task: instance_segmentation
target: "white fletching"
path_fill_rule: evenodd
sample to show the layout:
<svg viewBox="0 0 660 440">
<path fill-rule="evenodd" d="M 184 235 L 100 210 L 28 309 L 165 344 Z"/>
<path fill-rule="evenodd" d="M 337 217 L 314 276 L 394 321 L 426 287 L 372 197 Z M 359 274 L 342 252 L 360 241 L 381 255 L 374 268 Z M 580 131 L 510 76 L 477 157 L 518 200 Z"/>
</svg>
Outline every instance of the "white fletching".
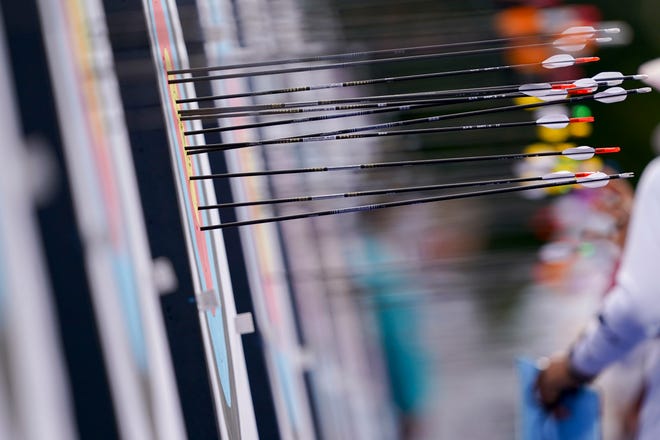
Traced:
<svg viewBox="0 0 660 440">
<path fill-rule="evenodd" d="M 518 90 L 526 95 L 536 97 L 544 96 L 546 94 L 550 91 L 553 90 L 551 85 L 548 83 L 531 83 L 527 84 L 524 84 L 519 87 Z"/>
<path fill-rule="evenodd" d="M 562 151 L 562 155 L 564 155 L 574 160 L 587 160 L 593 157 L 595 153 L 595 149 L 593 147 L 585 146 L 575 147 L 566 149 Z"/>
<path fill-rule="evenodd" d="M 590 26 L 574 26 L 576 27 L 571 27 L 567 29 L 560 34 L 563 36 L 568 36 L 578 34 L 584 35 L 586 39 L 595 35 L 596 29 Z"/>
<path fill-rule="evenodd" d="M 547 102 L 552 101 L 559 101 L 563 100 L 568 96 L 568 92 L 566 90 L 558 89 L 554 89 L 550 91 L 549 91 L 545 94 L 537 97 L 542 100 Z"/>
<path fill-rule="evenodd" d="M 574 65 L 575 61 L 574 57 L 568 54 L 559 54 L 550 57 L 543 61 L 542 64 L 543 68 L 552 69 L 564 67 L 568 67 Z"/>
<path fill-rule="evenodd" d="M 615 86 L 619 85 L 623 83 L 623 77 L 624 75 L 620 72 L 610 71 L 612 72 L 602 72 L 592 77 L 592 79 L 596 81 L 601 82 L 607 81 L 606 86 Z"/>
<path fill-rule="evenodd" d="M 604 103 L 613 103 L 620 102 L 624 101 L 627 97 L 627 91 L 620 87 L 612 87 L 594 95 L 594 100 Z"/>
<path fill-rule="evenodd" d="M 539 124 L 538 125 L 553 129 L 559 129 L 564 128 L 569 125 L 569 120 L 568 116 L 564 115 L 547 115 L 537 119 L 536 123 Z"/>
<path fill-rule="evenodd" d="M 541 177 L 545 180 L 556 179 L 574 178 L 575 174 L 572 172 L 564 170 L 560 170 L 555 172 L 549 173 Z"/>
<path fill-rule="evenodd" d="M 553 89 L 549 83 L 532 83 L 521 85 L 518 89 L 520 92 L 526 95 L 538 98 L 544 101 L 553 101 L 562 100 L 567 97 L 567 92 L 563 90 Z"/>
<path fill-rule="evenodd" d="M 578 183 L 588 188 L 598 188 L 606 186 L 609 182 L 609 176 L 602 172 L 595 172 L 589 176 L 577 179 Z"/>
<path fill-rule="evenodd" d="M 590 37 L 586 35 L 576 35 L 570 36 L 562 37 L 554 41 L 553 44 L 557 49 L 568 52 L 574 52 L 579 51 L 585 49 L 586 43 Z"/>
<path fill-rule="evenodd" d="M 590 92 L 592 92 L 598 89 L 598 82 L 591 78 L 583 78 L 577 80 L 573 83 L 577 89 L 585 89 Z"/>
<path fill-rule="evenodd" d="M 550 180 L 562 182 L 566 181 L 567 182 L 575 178 L 575 174 L 571 172 L 567 171 L 559 171 L 547 174 L 542 177 L 543 180 Z"/>
</svg>

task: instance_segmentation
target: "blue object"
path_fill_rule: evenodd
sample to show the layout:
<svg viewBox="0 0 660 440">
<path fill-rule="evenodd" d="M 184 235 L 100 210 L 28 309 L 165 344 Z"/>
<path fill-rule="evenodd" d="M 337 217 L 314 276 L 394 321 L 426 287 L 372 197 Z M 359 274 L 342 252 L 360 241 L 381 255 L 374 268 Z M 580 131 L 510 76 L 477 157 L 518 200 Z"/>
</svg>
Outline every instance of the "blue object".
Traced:
<svg viewBox="0 0 660 440">
<path fill-rule="evenodd" d="M 559 420 L 545 410 L 540 404 L 536 396 L 535 385 L 539 370 L 535 362 L 527 359 L 518 359 L 516 363 L 520 384 L 520 391 L 519 402 L 520 406 L 519 417 L 519 440 L 601 440 L 599 397 L 596 392 L 588 388 L 584 387 L 564 397 L 561 404 L 567 408 L 569 413 L 568 417 Z"/>
</svg>

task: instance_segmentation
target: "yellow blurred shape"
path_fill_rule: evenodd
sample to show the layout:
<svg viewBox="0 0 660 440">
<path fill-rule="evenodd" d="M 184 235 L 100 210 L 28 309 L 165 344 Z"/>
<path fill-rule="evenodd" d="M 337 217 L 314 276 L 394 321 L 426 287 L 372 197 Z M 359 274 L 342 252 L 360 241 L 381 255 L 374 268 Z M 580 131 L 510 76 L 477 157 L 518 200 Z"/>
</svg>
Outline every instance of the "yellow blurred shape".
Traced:
<svg viewBox="0 0 660 440">
<path fill-rule="evenodd" d="M 523 105 L 534 104 L 544 102 L 540 99 L 535 97 L 528 96 L 524 96 L 526 97 L 520 97 L 514 98 L 514 104 L 519 105 Z M 530 111 L 531 111 L 535 110 L 532 108 L 530 109 L 524 109 Z"/>
<path fill-rule="evenodd" d="M 541 126 L 537 126 L 537 134 L 540 139 L 546 142 L 554 143 L 558 142 L 562 142 L 569 138 L 570 133 L 568 127 L 564 128 L 557 129 Z M 582 125 L 587 125 L 586 123 Z M 569 123 L 569 127 L 571 126 Z"/>
<path fill-rule="evenodd" d="M 568 130 L 571 136 L 575 137 L 584 138 L 590 136 L 593 130 L 593 127 L 591 123 L 575 123 L 568 126 Z"/>
</svg>

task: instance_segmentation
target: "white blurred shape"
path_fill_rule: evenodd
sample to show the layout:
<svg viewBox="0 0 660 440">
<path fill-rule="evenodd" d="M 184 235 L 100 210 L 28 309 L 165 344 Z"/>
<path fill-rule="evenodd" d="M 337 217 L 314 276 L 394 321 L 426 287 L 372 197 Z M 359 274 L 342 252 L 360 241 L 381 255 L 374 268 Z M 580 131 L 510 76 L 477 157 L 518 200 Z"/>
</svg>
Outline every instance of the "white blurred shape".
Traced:
<svg viewBox="0 0 660 440">
<path fill-rule="evenodd" d="M 647 84 L 653 87 L 657 90 L 660 90 L 660 58 L 656 58 L 656 59 L 648 61 L 639 67 L 639 73 L 647 76 L 643 81 Z"/>
</svg>

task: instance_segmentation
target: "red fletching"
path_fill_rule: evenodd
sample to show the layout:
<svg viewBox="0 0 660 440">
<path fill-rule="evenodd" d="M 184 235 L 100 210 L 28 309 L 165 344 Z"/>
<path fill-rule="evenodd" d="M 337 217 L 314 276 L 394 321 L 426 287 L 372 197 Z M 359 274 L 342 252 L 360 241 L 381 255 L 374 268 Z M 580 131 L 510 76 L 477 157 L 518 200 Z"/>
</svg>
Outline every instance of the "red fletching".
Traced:
<svg viewBox="0 0 660 440">
<path fill-rule="evenodd" d="M 575 84 L 571 83 L 565 83 L 561 84 L 553 84 L 551 85 L 552 89 L 556 89 L 563 90 L 571 89 L 576 87 Z"/>
<path fill-rule="evenodd" d="M 616 146 L 612 146 L 614 147 L 607 147 L 595 148 L 595 154 L 602 154 L 615 153 L 620 152 L 620 147 Z"/>
<path fill-rule="evenodd" d="M 572 123 L 581 123 L 594 122 L 594 118 L 595 119 L 593 116 L 590 116 L 586 117 L 574 117 L 569 119 L 569 122 Z"/>
<path fill-rule="evenodd" d="M 575 59 L 575 64 L 581 64 L 585 63 L 596 62 L 600 60 L 600 58 L 598 57 L 581 57 Z"/>
<path fill-rule="evenodd" d="M 568 90 L 568 93 L 571 95 L 585 95 L 590 93 L 593 91 L 589 88 L 574 88 L 576 89 L 572 89 Z"/>
</svg>

